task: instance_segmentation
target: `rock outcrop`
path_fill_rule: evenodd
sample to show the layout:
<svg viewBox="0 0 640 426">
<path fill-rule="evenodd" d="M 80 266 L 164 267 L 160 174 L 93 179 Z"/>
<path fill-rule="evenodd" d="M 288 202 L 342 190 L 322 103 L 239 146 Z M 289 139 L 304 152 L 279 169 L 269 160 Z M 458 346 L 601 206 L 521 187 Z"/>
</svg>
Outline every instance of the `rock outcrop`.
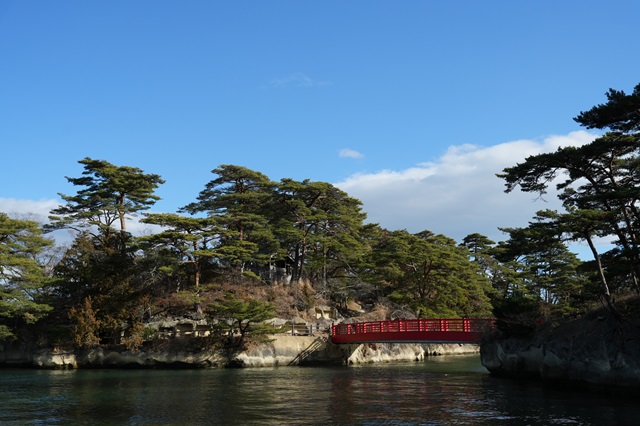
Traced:
<svg viewBox="0 0 640 426">
<path fill-rule="evenodd" d="M 543 380 L 569 383 L 580 382 L 592 385 L 640 388 L 640 329 L 632 323 L 620 320 L 611 315 L 595 315 L 567 322 L 555 327 L 548 326 L 525 338 L 513 338 L 495 337 L 481 344 L 481 362 L 491 373 L 502 376 L 539 378 Z"/>
<path fill-rule="evenodd" d="M 383 362 L 404 361 L 424 361 L 428 356 L 449 355 L 459 355 L 477 353 L 479 349 L 478 345 L 472 344 L 457 344 L 396 343 L 366 343 L 368 344 L 348 345 L 341 345 L 340 348 L 343 353 L 343 361 L 348 364 L 357 364 Z"/>
<path fill-rule="evenodd" d="M 74 352 L 67 352 L 44 350 L 33 350 L 17 346 L 0 350 L 0 365 L 56 369 L 71 368 L 203 368 L 231 366 L 236 367 L 271 367 L 295 365 L 342 364 L 354 364 L 399 361 L 423 361 L 427 356 L 477 353 L 479 349 L 478 345 L 462 344 L 369 344 L 335 345 L 331 343 L 326 335 L 308 336 L 295 336 L 279 333 L 271 342 L 253 345 L 245 351 L 229 359 L 215 351 L 204 348 L 199 351 L 136 351 L 110 350 L 98 348 Z"/>
</svg>

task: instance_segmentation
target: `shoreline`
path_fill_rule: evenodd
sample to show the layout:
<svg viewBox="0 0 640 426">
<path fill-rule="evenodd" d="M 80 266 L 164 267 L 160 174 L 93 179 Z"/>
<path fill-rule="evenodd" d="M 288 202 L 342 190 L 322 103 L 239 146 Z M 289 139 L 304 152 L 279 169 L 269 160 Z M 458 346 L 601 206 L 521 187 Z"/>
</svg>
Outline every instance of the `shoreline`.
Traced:
<svg viewBox="0 0 640 426">
<path fill-rule="evenodd" d="M 227 357 L 214 350 L 204 348 L 200 351 L 192 352 L 175 350 L 143 351 L 109 350 L 101 347 L 76 351 L 61 351 L 34 349 L 16 345 L 0 350 L 0 368 L 69 369 L 113 368 L 118 369 L 155 369 L 249 368 L 320 365 L 347 365 L 407 361 L 422 361 L 428 357 L 444 355 L 460 355 L 479 354 L 481 348 L 475 344 L 439 344 L 383 343 L 349 344 L 336 345 L 330 342 L 327 335 L 305 336 L 280 335 L 273 335 L 271 342 L 253 345 L 243 352 Z"/>
<path fill-rule="evenodd" d="M 482 364 L 492 375 L 514 379 L 537 380 L 547 383 L 562 384 L 600 389 L 626 389 L 636 391 L 640 389 L 640 340 L 637 328 L 633 322 L 619 320 L 613 316 L 593 314 L 579 319 L 564 322 L 556 325 L 550 324 L 527 336 L 518 337 L 494 336 L 483 343 L 480 351 Z"/>
</svg>

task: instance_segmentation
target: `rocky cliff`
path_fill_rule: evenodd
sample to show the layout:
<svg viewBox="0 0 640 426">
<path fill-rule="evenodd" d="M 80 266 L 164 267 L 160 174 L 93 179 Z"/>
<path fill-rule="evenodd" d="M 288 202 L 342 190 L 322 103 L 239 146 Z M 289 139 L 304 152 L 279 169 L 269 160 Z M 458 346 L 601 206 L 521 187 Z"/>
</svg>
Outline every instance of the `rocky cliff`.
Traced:
<svg viewBox="0 0 640 426">
<path fill-rule="evenodd" d="M 0 348 L 0 366 L 15 366 L 43 368 L 202 368 L 231 366 L 236 367 L 267 367 L 297 365 L 328 364 L 352 364 L 399 361 L 422 361 L 426 356 L 477 353 L 479 349 L 477 345 L 463 344 L 375 344 L 333 345 L 326 336 L 294 336 L 281 334 L 275 336 L 273 341 L 253 346 L 245 351 L 229 359 L 214 351 L 206 349 L 198 351 L 119 351 L 100 348 L 75 352 L 66 352 L 43 350 L 33 350 L 27 347 L 18 345 Z"/>
<path fill-rule="evenodd" d="M 532 377 L 544 380 L 568 383 L 579 382 L 591 385 L 640 388 L 640 329 L 633 321 L 622 319 L 613 315 L 600 312 L 555 326 L 548 325 L 525 338 L 508 338 L 497 336 L 483 343 L 480 351 L 482 364 L 493 374 L 511 377 Z"/>
</svg>

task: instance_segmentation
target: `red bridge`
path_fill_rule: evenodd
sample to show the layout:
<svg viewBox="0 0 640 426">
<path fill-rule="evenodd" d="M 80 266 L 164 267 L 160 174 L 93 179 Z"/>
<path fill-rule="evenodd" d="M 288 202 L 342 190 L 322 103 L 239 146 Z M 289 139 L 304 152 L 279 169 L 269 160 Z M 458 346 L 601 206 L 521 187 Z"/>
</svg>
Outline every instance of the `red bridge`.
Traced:
<svg viewBox="0 0 640 426">
<path fill-rule="evenodd" d="M 479 343 L 484 333 L 493 330 L 494 319 L 462 318 L 464 319 L 404 319 L 396 320 L 332 325 L 331 334 L 331 341 L 336 344 L 363 343 Z"/>
</svg>

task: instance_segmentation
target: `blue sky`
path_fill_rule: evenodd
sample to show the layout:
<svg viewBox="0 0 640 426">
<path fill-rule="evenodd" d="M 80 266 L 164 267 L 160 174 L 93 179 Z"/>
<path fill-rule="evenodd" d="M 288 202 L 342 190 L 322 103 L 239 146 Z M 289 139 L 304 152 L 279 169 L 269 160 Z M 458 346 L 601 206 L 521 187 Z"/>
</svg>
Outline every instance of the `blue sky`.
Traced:
<svg viewBox="0 0 640 426">
<path fill-rule="evenodd" d="M 59 201 L 57 193 L 75 193 L 64 177 L 81 175 L 79 159 L 89 157 L 140 168 L 165 178 L 155 211 L 174 211 L 193 200 L 213 176 L 209 171 L 222 164 L 237 164 L 259 171 L 274 179 L 289 178 L 331 182 L 362 201 L 370 220 L 390 229 L 429 230 L 458 239 L 477 231 L 498 240 L 503 237 L 496 227 L 525 226 L 534 212 L 557 204 L 534 202 L 532 194 L 502 194 L 503 184 L 494 174 L 528 156 L 564 145 L 587 143 L 596 134 L 580 128 L 571 118 L 605 99 L 608 88 L 631 91 L 640 81 L 639 31 L 640 1 L 589 1 L 265 1 L 31 1 L 3 0 L 0 4 L 0 140 L 3 160 L 0 169 L 0 212 L 44 214 Z"/>
</svg>

